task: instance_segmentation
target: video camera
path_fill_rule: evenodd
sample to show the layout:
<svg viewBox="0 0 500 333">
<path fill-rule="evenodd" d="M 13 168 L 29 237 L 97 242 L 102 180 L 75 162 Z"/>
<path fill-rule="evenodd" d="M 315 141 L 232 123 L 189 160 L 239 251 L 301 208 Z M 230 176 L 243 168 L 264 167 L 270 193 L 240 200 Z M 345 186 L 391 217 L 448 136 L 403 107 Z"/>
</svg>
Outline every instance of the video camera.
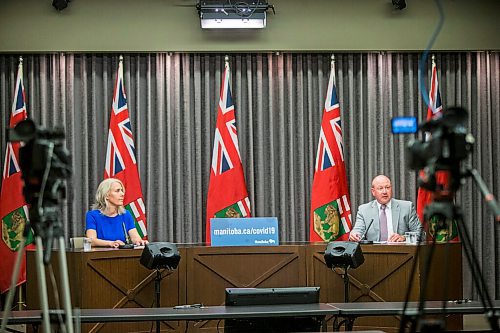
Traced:
<svg viewBox="0 0 500 333">
<path fill-rule="evenodd" d="M 45 266 L 50 265 L 52 249 L 55 240 L 58 247 L 60 281 L 62 288 L 63 312 L 57 311 L 61 323 L 64 316 L 65 325 L 60 327 L 61 331 L 73 333 L 73 319 L 69 287 L 63 225 L 60 212 L 60 200 L 66 197 L 65 179 L 69 178 L 72 171 L 70 165 L 70 153 L 64 146 L 64 132 L 60 129 L 52 131 L 37 127 L 31 119 L 27 119 L 20 122 L 12 129 L 7 129 L 7 139 L 15 147 L 19 147 L 19 163 L 24 183 L 23 191 L 25 200 L 29 205 L 29 221 L 25 224 L 25 238 L 31 226 L 35 234 L 36 252 L 36 269 L 39 277 L 46 277 Z M 50 320 L 47 289 L 45 278 L 38 278 L 38 286 L 41 308 L 41 315 L 44 332 L 52 332 Z M 58 292 L 57 285 L 53 284 L 52 288 Z M 23 252 L 19 251 L 18 258 L 22 257 Z M 57 294 L 55 302 L 57 305 L 59 296 Z M 16 259 L 19 265 L 21 259 Z M 12 280 L 17 282 L 17 276 Z M 43 254 L 43 265 L 41 260 Z"/>
<path fill-rule="evenodd" d="M 47 233 L 52 236 L 53 228 L 60 228 L 55 223 L 59 217 L 58 207 L 60 200 L 66 198 L 64 180 L 70 177 L 72 171 L 70 165 L 71 156 L 68 150 L 63 146 L 64 134 L 63 129 L 57 129 L 52 131 L 37 127 L 31 118 L 19 122 L 13 129 L 7 129 L 7 140 L 11 142 L 22 142 L 19 152 L 19 164 L 24 182 L 24 187 L 23 191 L 26 202 L 30 205 L 30 221 L 36 234 L 44 238 Z"/>
<path fill-rule="evenodd" d="M 454 196 L 465 177 L 471 176 L 478 186 L 485 201 L 492 211 L 496 221 L 500 222 L 500 206 L 485 184 L 478 171 L 470 167 L 464 167 L 460 164 L 471 153 L 474 140 L 473 136 L 466 131 L 467 112 L 462 108 L 455 107 L 444 110 L 441 117 L 423 123 L 418 129 L 426 134 L 426 141 L 411 140 L 408 145 L 408 167 L 414 170 L 422 170 L 419 174 L 419 186 L 433 192 L 433 201 L 424 208 L 424 220 L 428 222 L 428 229 L 434 244 L 440 234 L 442 241 L 449 241 L 453 234 L 454 227 L 464 247 L 465 256 L 472 270 L 479 273 L 473 275 L 473 279 L 478 289 L 484 311 L 487 315 L 493 332 L 500 332 L 498 317 L 493 310 L 493 304 L 489 295 L 469 236 L 460 207 L 454 204 Z M 445 326 L 444 321 L 426 320 L 419 322 L 424 314 L 423 306 L 419 305 L 419 313 L 410 315 L 406 314 L 408 298 L 407 296 L 400 328 L 400 332 L 404 332 L 409 322 L 412 321 L 411 333 L 419 326 L 421 332 L 434 332 L 443 331 Z M 392 118 L 392 133 L 417 133 L 416 118 L 410 117 Z M 427 271 L 431 266 L 432 248 L 430 254 L 425 265 Z M 443 180 L 437 181 L 436 172 L 447 177 Z M 422 292 L 419 303 L 423 304 L 425 296 Z M 424 277 L 423 286 L 427 283 Z M 424 272 L 423 276 L 427 276 L 428 272 Z"/>
<path fill-rule="evenodd" d="M 466 159 L 471 151 L 474 140 L 473 136 L 467 132 L 465 125 L 467 118 L 467 111 L 462 108 L 455 107 L 444 110 L 441 117 L 427 121 L 419 126 L 418 130 L 426 133 L 426 141 L 411 140 L 407 147 L 409 155 L 407 162 L 408 167 L 413 170 L 424 170 L 420 173 L 419 180 L 419 186 L 431 191 L 435 192 L 440 190 L 439 185 L 436 181 L 436 171 L 448 171 L 450 175 L 449 180 L 449 191 L 453 192 L 457 191 L 460 184 L 460 179 L 464 176 L 460 167 L 460 162 Z M 403 120 L 396 118 L 392 121 L 393 129 L 393 133 L 415 133 L 417 128 L 416 122 L 410 126 L 408 117 Z M 397 124 L 402 124 L 408 131 Z"/>
</svg>

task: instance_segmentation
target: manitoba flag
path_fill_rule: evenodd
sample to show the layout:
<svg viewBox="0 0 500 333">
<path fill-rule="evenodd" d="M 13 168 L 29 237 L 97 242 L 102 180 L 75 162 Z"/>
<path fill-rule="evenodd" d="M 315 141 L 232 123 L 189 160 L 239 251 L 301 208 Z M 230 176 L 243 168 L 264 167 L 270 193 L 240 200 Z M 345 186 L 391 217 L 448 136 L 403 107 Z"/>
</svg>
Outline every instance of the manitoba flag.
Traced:
<svg viewBox="0 0 500 333">
<path fill-rule="evenodd" d="M 424 189 L 419 186 L 417 198 L 417 213 L 427 233 L 428 239 L 432 240 L 435 236 L 436 242 L 444 242 L 452 240 L 459 240 L 457 226 L 455 221 L 451 222 L 445 223 L 446 229 L 435 230 L 439 222 L 437 216 L 431 217 L 430 221 L 424 221 L 424 208 L 433 201 L 433 192 Z M 429 104 L 426 119 L 428 120 L 438 118 L 442 116 L 443 109 L 439 90 L 437 72 L 437 68 L 433 56 L 432 61 L 432 68 L 431 85 L 429 95 Z M 445 190 L 448 185 L 448 171 L 436 171 L 436 184 Z M 430 134 L 426 132 L 426 141 L 430 138 Z"/>
<path fill-rule="evenodd" d="M 310 228 L 310 241 L 330 241 L 347 239 L 352 226 L 351 219 L 350 201 L 344 160 L 340 110 L 334 82 L 334 68 L 332 61 L 332 66 L 325 103 L 316 158 L 315 169 L 311 197 Z"/>
<path fill-rule="evenodd" d="M 19 152 L 20 144 L 17 142 L 7 142 L 5 158 L 2 175 L 2 184 L 0 194 L 0 206 L 1 230 L 2 238 L 0 242 L 0 293 L 4 293 L 9 289 L 17 251 L 21 250 L 20 245 L 24 229 L 28 219 L 28 209 L 23 194 L 23 184 L 19 160 Z M 12 128 L 27 117 L 24 88 L 22 79 L 23 73 L 21 60 L 18 67 L 14 98 L 9 125 Z M 18 286 L 26 281 L 26 268 L 25 257 L 23 259 L 17 283 Z M 26 244 L 32 243 L 33 239 L 31 231 L 26 240 Z"/>
<path fill-rule="evenodd" d="M 250 206 L 239 149 L 236 125 L 235 110 L 231 94 L 229 83 L 230 72 L 228 62 L 226 62 L 222 80 L 215 132 L 207 202 L 206 229 L 206 242 L 211 243 L 210 232 L 210 219 L 216 217 L 220 218 L 229 217 L 250 217 Z"/>
<path fill-rule="evenodd" d="M 145 205 L 143 198 L 135 153 L 135 147 L 123 80 L 123 62 L 120 56 L 116 85 L 114 91 L 110 122 L 109 128 L 104 178 L 116 178 L 122 181 L 125 187 L 125 195 L 124 204 L 126 209 L 130 212 L 134 219 L 136 228 L 140 236 L 144 239 L 147 235 L 147 229 Z"/>
</svg>

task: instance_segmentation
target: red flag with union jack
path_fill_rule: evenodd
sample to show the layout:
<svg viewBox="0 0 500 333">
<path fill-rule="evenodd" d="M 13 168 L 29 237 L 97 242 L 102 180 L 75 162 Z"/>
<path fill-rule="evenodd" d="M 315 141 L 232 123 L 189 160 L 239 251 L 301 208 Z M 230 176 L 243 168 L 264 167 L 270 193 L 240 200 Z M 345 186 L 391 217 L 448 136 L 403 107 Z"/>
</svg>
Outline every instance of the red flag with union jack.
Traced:
<svg viewBox="0 0 500 333">
<path fill-rule="evenodd" d="M 429 240 L 435 237 L 437 242 L 444 242 L 450 240 L 458 240 L 458 231 L 455 221 L 446 224 L 448 228 L 436 231 L 437 217 L 432 217 L 430 221 L 424 221 L 424 208 L 433 201 L 434 197 L 432 192 L 420 187 L 418 188 L 417 203 L 417 213 L 424 226 Z M 437 71 L 437 67 L 433 56 L 432 63 L 432 68 L 431 85 L 429 93 L 429 104 L 426 118 L 427 120 L 436 119 L 442 116 L 443 108 L 439 89 Z M 436 184 L 444 189 L 446 189 L 448 185 L 448 171 L 436 171 Z M 426 140 L 429 139 L 430 134 L 426 132 Z"/>
<path fill-rule="evenodd" d="M 6 152 L 3 170 L 2 185 L 0 193 L 0 216 L 2 219 L 2 239 L 0 242 L 0 292 L 3 293 L 9 289 L 15 260 L 17 253 L 20 249 L 20 245 L 26 223 L 29 217 L 28 210 L 23 194 L 23 184 L 21 171 L 19 161 L 19 154 L 20 142 L 7 142 L 6 148 Z M 22 77 L 23 73 L 21 60 L 18 67 L 16 83 L 9 125 L 12 128 L 21 121 L 27 118 L 27 112 L 25 100 L 25 95 Z M 18 286 L 26 281 L 26 270 L 25 257 L 23 259 L 17 283 Z M 31 231 L 26 240 L 26 244 L 32 243 L 33 239 Z"/>
<path fill-rule="evenodd" d="M 142 238 L 146 238 L 147 234 L 147 229 L 146 214 L 135 152 L 134 140 L 129 115 L 123 79 L 123 60 L 120 58 L 115 89 L 114 90 L 112 108 L 109 128 L 104 178 L 116 178 L 122 181 L 125 187 L 124 207 L 130 212 L 134 219 L 136 228 L 139 234 Z"/>
<path fill-rule="evenodd" d="M 352 227 L 349 192 L 344 159 L 340 109 L 335 86 L 334 66 L 332 61 L 331 71 L 324 108 L 316 159 L 314 176 L 312 186 L 310 220 L 310 241 L 323 241 L 346 240 Z"/>
<path fill-rule="evenodd" d="M 230 71 L 228 62 L 226 62 L 222 80 L 215 132 L 214 143 L 207 200 L 206 227 L 206 242 L 211 243 L 210 230 L 210 219 L 216 217 L 250 217 L 250 206 L 238 144 L 234 104 L 233 104 L 229 82 Z"/>
</svg>

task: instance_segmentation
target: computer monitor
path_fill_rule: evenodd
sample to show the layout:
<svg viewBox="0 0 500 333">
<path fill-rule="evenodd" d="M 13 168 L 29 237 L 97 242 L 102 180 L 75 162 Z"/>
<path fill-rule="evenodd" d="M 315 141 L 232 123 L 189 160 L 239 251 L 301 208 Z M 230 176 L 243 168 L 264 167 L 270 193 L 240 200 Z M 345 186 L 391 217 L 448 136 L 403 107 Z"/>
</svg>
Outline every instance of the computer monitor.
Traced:
<svg viewBox="0 0 500 333">
<path fill-rule="evenodd" d="M 293 287 L 289 288 L 226 288 L 225 293 L 225 302 L 226 306 L 250 306 L 263 305 L 261 306 L 284 304 L 300 304 L 319 303 L 320 287 Z M 268 332 L 320 332 L 323 316 L 298 316 L 296 317 L 279 317 L 259 318 L 229 319 L 225 320 L 224 333 Z"/>
</svg>

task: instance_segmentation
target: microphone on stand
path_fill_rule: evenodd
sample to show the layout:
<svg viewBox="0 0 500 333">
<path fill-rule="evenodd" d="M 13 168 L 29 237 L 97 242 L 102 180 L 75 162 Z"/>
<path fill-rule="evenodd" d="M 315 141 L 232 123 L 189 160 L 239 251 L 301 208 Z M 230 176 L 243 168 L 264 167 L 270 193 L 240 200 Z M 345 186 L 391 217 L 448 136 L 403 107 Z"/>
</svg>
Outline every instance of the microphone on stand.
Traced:
<svg viewBox="0 0 500 333">
<path fill-rule="evenodd" d="M 119 249 L 132 249 L 134 248 L 134 244 L 131 243 L 129 236 L 126 231 L 126 228 L 123 222 L 122 225 L 122 226 L 125 237 L 126 244 L 125 245 L 121 245 L 120 244 Z"/>
<path fill-rule="evenodd" d="M 374 219 L 372 218 L 363 236 L 359 242 L 361 244 L 373 244 L 373 241 L 370 241 L 366 239 L 367 234 L 374 221 Z"/>
</svg>

